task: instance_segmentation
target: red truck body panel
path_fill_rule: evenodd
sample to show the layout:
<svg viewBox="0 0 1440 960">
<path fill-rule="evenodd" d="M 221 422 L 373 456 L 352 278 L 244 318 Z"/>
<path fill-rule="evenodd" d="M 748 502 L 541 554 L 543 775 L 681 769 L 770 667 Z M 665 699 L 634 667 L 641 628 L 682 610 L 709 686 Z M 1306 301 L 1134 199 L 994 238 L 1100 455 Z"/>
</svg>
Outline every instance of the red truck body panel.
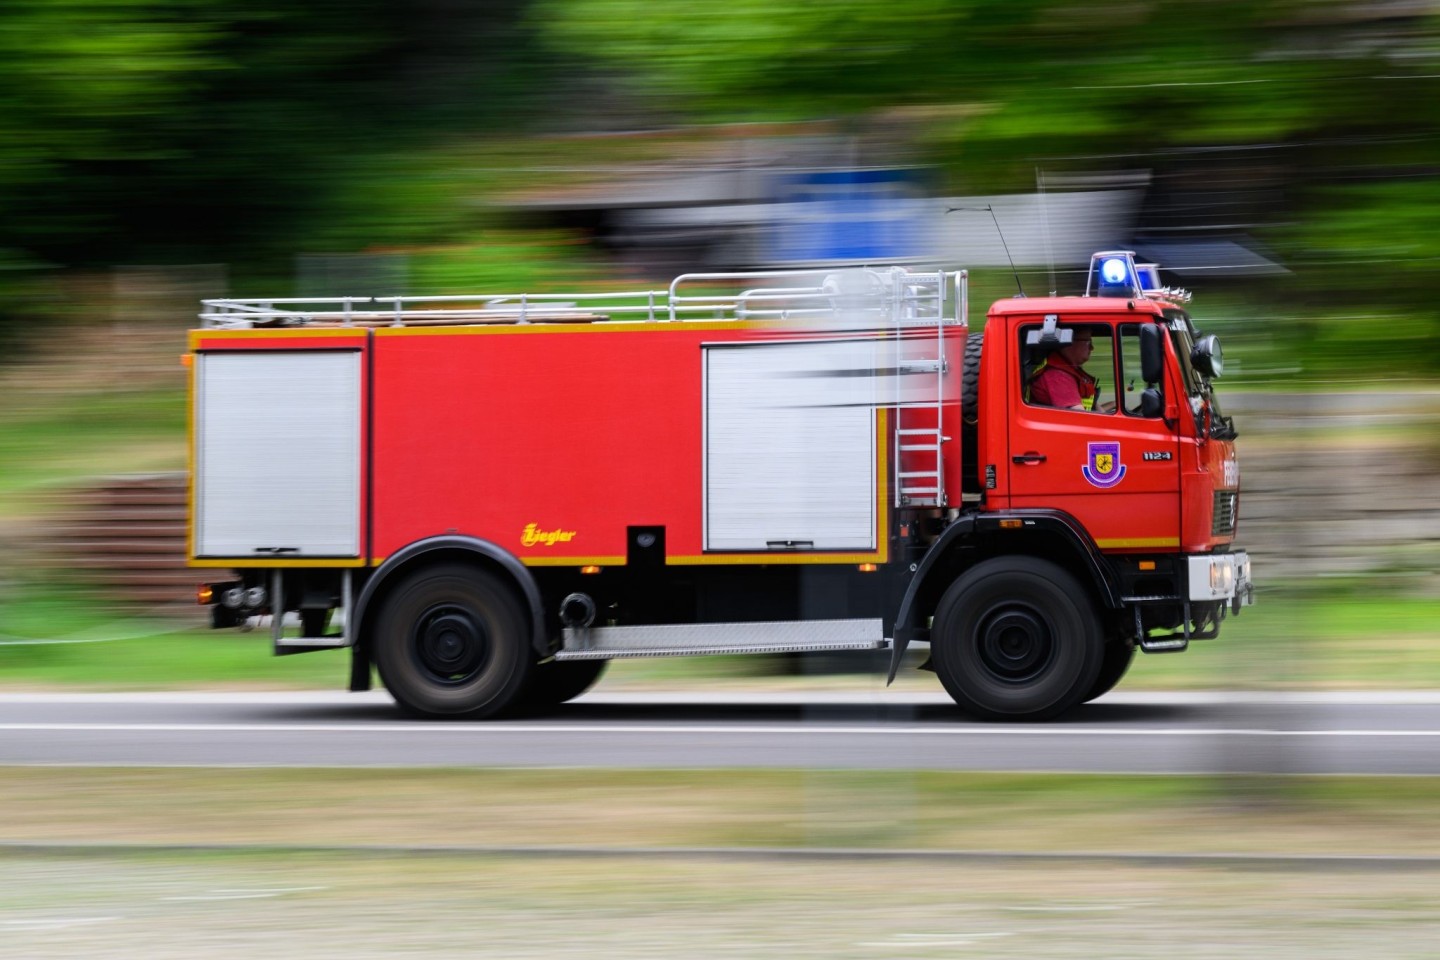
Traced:
<svg viewBox="0 0 1440 960">
<path fill-rule="evenodd" d="M 592 324 L 379 330 L 376 335 L 373 559 L 378 561 L 414 541 L 449 531 L 493 541 L 529 564 L 612 565 L 625 562 L 627 525 L 665 525 L 670 562 L 702 555 L 702 342 L 735 339 L 744 333 L 732 325 L 680 324 Z"/>
<path fill-rule="evenodd" d="M 874 550 L 756 553 L 705 550 L 704 345 L 814 338 L 772 324 L 691 321 L 682 323 L 543 323 L 305 331 L 278 328 L 195 333 L 191 346 L 198 351 L 359 349 L 366 359 L 362 381 L 362 540 L 366 565 L 377 565 L 409 544 L 448 533 L 493 541 L 532 567 L 625 564 L 628 526 L 665 527 L 667 563 L 884 563 L 890 555 L 890 464 L 894 454 L 893 413 L 876 409 Z M 964 329 L 950 329 L 945 354 L 958 375 Z M 941 415 L 947 435 L 959 436 L 959 408 L 955 401 Z M 947 486 L 958 498 L 961 465 L 954 455 L 946 462 Z M 913 411 L 908 426 L 934 424 L 934 411 Z M 934 343 L 934 327 L 915 332 L 928 346 Z M 915 467 L 916 454 L 905 453 L 902 463 Z"/>
</svg>

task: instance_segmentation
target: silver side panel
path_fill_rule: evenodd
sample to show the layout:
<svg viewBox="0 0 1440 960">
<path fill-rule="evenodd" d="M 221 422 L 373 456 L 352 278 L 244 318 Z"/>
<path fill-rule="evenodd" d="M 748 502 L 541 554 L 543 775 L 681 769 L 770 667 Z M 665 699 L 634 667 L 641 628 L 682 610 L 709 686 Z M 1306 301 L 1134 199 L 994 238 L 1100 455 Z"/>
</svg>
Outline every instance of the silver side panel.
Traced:
<svg viewBox="0 0 1440 960">
<path fill-rule="evenodd" d="M 705 549 L 711 551 L 762 551 L 779 549 L 872 550 L 876 547 L 877 467 L 874 369 L 885 362 L 882 343 L 864 340 L 768 344 L 708 345 L 705 352 Z"/>
<path fill-rule="evenodd" d="M 768 653 L 883 649 L 887 645 L 881 619 L 759 622 L 572 628 L 563 630 L 563 649 L 555 655 L 557 660 L 597 659 L 749 653 Z"/>
<path fill-rule="evenodd" d="M 201 557 L 354 557 L 360 554 L 360 391 L 361 355 L 358 351 L 202 352 L 196 359 L 195 552 Z"/>
</svg>

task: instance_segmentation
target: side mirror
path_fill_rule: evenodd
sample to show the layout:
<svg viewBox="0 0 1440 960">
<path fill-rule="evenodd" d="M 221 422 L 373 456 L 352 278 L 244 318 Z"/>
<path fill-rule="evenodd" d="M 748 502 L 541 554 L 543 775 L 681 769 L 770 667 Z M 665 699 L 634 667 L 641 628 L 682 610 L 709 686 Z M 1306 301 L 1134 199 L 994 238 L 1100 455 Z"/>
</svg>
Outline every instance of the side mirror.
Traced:
<svg viewBox="0 0 1440 960">
<path fill-rule="evenodd" d="M 1147 323 L 1140 326 L 1141 377 L 1146 384 L 1157 384 L 1163 381 L 1164 362 L 1163 331 L 1159 324 Z"/>
<path fill-rule="evenodd" d="M 1140 416 L 1147 418 L 1160 418 L 1164 412 L 1164 401 L 1160 390 L 1150 386 L 1141 393 L 1139 409 Z"/>
<path fill-rule="evenodd" d="M 1223 373 L 1223 358 L 1220 343 L 1216 335 L 1202 337 L 1192 350 L 1191 359 L 1192 364 L 1201 375 L 1208 379 L 1218 379 Z"/>
</svg>

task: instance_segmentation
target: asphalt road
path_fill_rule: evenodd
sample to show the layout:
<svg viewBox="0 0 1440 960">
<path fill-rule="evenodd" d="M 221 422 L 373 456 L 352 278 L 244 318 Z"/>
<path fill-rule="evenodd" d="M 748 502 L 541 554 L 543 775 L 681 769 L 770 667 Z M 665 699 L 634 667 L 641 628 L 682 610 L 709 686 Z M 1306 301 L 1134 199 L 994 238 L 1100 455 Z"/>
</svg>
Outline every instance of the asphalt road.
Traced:
<svg viewBox="0 0 1440 960">
<path fill-rule="evenodd" d="M 1154 773 L 1263 773 L 1440 775 L 1440 693 L 1310 694 L 1113 694 L 1053 724 L 982 724 L 967 719 L 941 695 L 886 692 L 775 694 L 648 694 L 600 692 L 582 698 L 549 718 L 498 722 L 421 722 L 402 719 L 386 695 L 330 693 L 0 694 L 0 764 L 106 766 L 417 766 L 908 769 Z"/>
</svg>

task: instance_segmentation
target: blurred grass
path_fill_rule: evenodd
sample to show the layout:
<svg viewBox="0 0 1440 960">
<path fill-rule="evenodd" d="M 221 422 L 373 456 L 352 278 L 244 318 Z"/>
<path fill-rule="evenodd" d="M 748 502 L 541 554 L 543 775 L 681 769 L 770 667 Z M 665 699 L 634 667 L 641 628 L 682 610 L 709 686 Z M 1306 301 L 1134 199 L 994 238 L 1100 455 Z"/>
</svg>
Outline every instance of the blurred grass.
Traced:
<svg viewBox="0 0 1440 960">
<path fill-rule="evenodd" d="M 133 612 L 118 610 L 78 590 L 31 582 L 9 585 L 8 595 L 0 595 L 0 686 L 16 689 L 40 689 L 56 687 L 117 690 L 202 687 L 295 688 L 342 688 L 348 676 L 348 658 L 339 654 L 273 657 L 269 629 L 213 631 L 196 625 L 201 617 L 191 613 L 188 622 L 137 617 Z"/>
<path fill-rule="evenodd" d="M 179 388 L 115 392 L 74 391 L 16 403 L 0 416 L 0 518 L 13 517 L 33 507 L 26 504 L 24 494 L 94 477 L 98 472 L 113 473 L 165 471 L 184 468 L 186 452 L 186 395 Z"/>
<path fill-rule="evenodd" d="M 551 845 L 669 847 L 846 847 L 1053 852 L 1124 851 L 1194 853 L 1440 855 L 1440 827 L 1433 815 L 1434 778 L 1213 777 L 1011 774 L 935 771 L 410 769 L 382 776 L 358 769 L 103 769 L 26 767 L 5 769 L 0 777 L 1 841 L 73 843 L 100 842 L 286 845 Z"/>
<path fill-rule="evenodd" d="M 0 853 L 0 867 L 9 881 L 0 893 L 10 952 L 34 960 L 102 956 L 116 960 L 205 957 L 211 960 L 243 960 L 271 954 L 310 957 L 584 957 L 593 960 L 700 957 L 734 960 L 872 960 L 876 957 L 1041 957 L 1210 958 L 1257 952 L 1270 960 L 1350 960 L 1355 957 L 1434 958 L 1436 874 L 1387 867 L 1339 871 L 1300 866 L 1229 869 L 1208 864 L 1034 863 L 839 857 L 794 859 L 693 856 L 680 852 L 648 857 L 311 853 L 257 849 L 240 853 L 203 851 Z"/>
<path fill-rule="evenodd" d="M 1387 590 L 1380 586 L 1359 590 L 1338 581 L 1327 593 L 1325 587 L 1267 589 L 1239 617 L 1228 617 L 1216 639 L 1192 642 L 1188 651 L 1177 655 L 1139 655 L 1119 689 L 1219 689 L 1239 686 L 1370 689 L 1440 687 L 1440 645 L 1435 641 L 1440 620 L 1440 599 Z"/>
</svg>

